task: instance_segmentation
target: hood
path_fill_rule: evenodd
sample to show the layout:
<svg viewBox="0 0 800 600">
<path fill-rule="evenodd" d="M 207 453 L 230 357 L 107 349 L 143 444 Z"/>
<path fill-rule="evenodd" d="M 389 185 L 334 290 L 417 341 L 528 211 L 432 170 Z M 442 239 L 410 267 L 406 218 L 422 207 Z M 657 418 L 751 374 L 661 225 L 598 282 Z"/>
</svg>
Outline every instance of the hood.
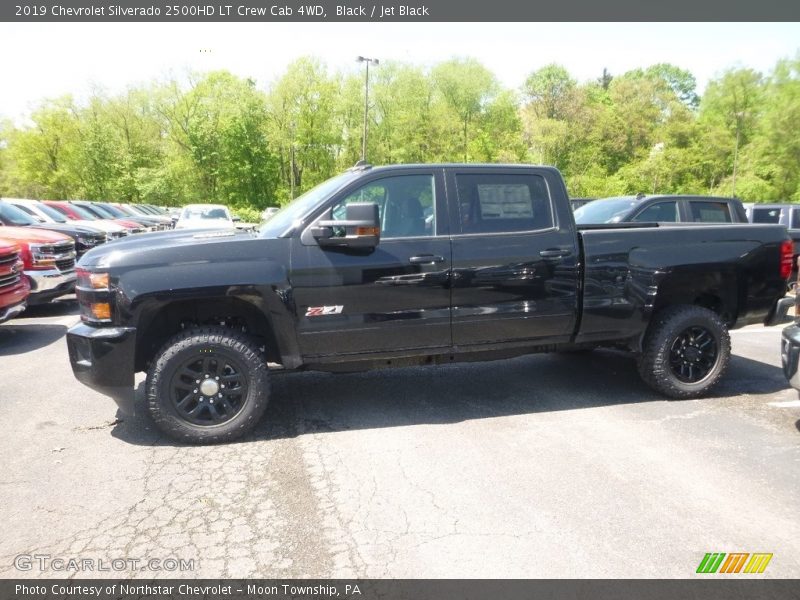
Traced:
<svg viewBox="0 0 800 600">
<path fill-rule="evenodd" d="M 82 267 L 107 269 L 122 266 L 126 267 L 165 264 L 196 263 L 217 258 L 222 254 L 242 252 L 240 244 L 257 239 L 251 233 L 232 230 L 200 231 L 184 230 L 178 231 L 171 230 L 160 232 L 154 232 L 117 239 L 93 248 L 82 257 L 79 263 Z M 287 240 L 274 240 L 279 243 Z"/>
<path fill-rule="evenodd" d="M 132 220 L 120 218 L 114 218 L 113 222 L 127 229 L 140 229 L 144 227 L 143 224 Z"/>
<path fill-rule="evenodd" d="M 97 228 L 80 224 L 64 223 L 43 223 L 41 224 L 31 225 L 32 228 L 48 230 L 60 232 L 71 236 L 80 235 L 105 235 L 104 232 Z"/>
<path fill-rule="evenodd" d="M 5 256 L 12 253 L 19 251 L 19 246 L 15 243 L 10 240 L 6 239 L 0 238 L 0 256 Z"/>
<path fill-rule="evenodd" d="M 48 230 L 31 227 L 20 227 L 2 226 L 0 229 L 0 237 L 19 243 L 44 243 L 73 242 L 71 237 L 57 232 Z"/>
<path fill-rule="evenodd" d="M 123 227 L 113 222 L 99 219 L 95 221 L 85 220 L 72 220 L 68 222 L 70 223 L 85 226 L 109 233 L 114 232 L 124 231 Z"/>
</svg>

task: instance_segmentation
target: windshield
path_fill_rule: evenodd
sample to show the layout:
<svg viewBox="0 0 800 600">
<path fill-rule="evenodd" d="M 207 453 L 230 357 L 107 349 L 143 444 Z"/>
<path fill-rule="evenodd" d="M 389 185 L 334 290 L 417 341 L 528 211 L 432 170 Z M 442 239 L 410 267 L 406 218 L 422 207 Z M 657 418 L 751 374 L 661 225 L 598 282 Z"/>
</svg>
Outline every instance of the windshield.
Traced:
<svg viewBox="0 0 800 600">
<path fill-rule="evenodd" d="M 130 208 L 123 205 L 119 205 L 121 206 L 114 206 L 113 208 L 126 215 L 131 216 L 140 216 L 139 213 L 138 213 Z"/>
<path fill-rule="evenodd" d="M 180 218 L 182 220 L 221 220 L 230 221 L 231 217 L 226 207 L 213 205 L 204 206 L 192 205 L 184 208 Z"/>
<path fill-rule="evenodd" d="M 592 224 L 615 223 L 622 221 L 629 211 L 638 204 L 637 198 L 629 197 L 621 197 L 596 200 L 588 203 L 575 210 L 574 215 L 576 224 Z"/>
<path fill-rule="evenodd" d="M 23 226 L 36 224 L 39 222 L 34 219 L 21 210 L 16 207 L 0 201 L 0 219 L 5 225 L 14 226 Z"/>
<path fill-rule="evenodd" d="M 113 219 L 116 218 L 108 212 L 102 209 L 96 205 L 72 205 L 78 207 L 79 207 L 101 219 Z"/>
<path fill-rule="evenodd" d="M 45 214 L 54 221 L 60 223 L 66 223 L 67 219 L 58 211 L 47 205 L 43 203 L 38 203 L 36 206 L 41 212 Z"/>
<path fill-rule="evenodd" d="M 130 216 L 121 210 L 115 207 L 105 204 L 100 205 L 94 205 L 100 212 L 104 211 L 109 214 L 114 218 L 124 218 Z"/>
<path fill-rule="evenodd" d="M 11 204 L 12 207 L 17 209 L 23 212 L 31 218 L 38 223 L 43 223 L 47 220 L 37 214 L 33 209 L 28 206 L 23 205 L 19 204 Z"/>
<path fill-rule="evenodd" d="M 70 204 L 71 209 L 84 220 L 97 220 L 100 215 L 96 215 L 89 210 L 79 205 L 75 204 Z"/>
<path fill-rule="evenodd" d="M 321 183 L 282 208 L 265 222 L 259 230 L 259 236 L 264 238 L 279 237 L 285 235 L 307 214 L 311 211 L 330 194 L 334 192 L 358 175 L 356 172 L 347 172 Z"/>
</svg>

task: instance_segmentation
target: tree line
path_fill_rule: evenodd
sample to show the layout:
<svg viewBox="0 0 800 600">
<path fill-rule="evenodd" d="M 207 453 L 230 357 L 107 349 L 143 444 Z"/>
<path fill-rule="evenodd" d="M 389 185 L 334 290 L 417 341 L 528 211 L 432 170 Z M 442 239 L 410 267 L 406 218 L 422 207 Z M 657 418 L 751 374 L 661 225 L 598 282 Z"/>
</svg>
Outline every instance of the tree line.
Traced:
<svg viewBox="0 0 800 600">
<path fill-rule="evenodd" d="M 736 196 L 746 201 L 800 201 L 800 56 L 782 60 L 766 75 L 747 68 L 732 68 L 710 81 L 701 97 L 691 72 L 666 63 L 615 75 L 605 71 L 594 80 L 578 83 L 563 66 L 552 64 L 531 72 L 521 89 L 504 89 L 493 73 L 474 59 L 455 59 L 427 68 L 400 62 L 388 62 L 370 70 L 368 160 L 373 164 L 428 162 L 521 162 L 554 165 L 564 173 L 571 195 L 595 197 L 641 193 L 691 193 Z M 353 165 L 360 158 L 364 109 L 364 74 L 332 73 L 321 60 L 309 57 L 291 63 L 283 75 L 261 90 L 254 80 L 219 71 L 130 88 L 117 96 L 97 91 L 82 103 L 68 96 L 41 102 L 22 125 L 0 121 L 0 195 L 48 199 L 100 199 L 172 205 L 208 201 L 255 209 L 282 204 L 323 180 Z"/>
</svg>

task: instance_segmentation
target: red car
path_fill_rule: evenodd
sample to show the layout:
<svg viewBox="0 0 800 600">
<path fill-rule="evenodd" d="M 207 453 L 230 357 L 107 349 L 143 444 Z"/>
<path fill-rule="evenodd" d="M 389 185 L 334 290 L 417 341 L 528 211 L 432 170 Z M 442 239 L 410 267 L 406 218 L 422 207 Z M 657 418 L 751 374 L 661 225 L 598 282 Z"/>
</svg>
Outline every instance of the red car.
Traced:
<svg viewBox="0 0 800 600">
<path fill-rule="evenodd" d="M 19 314 L 26 308 L 26 301 L 30 292 L 30 285 L 23 273 L 24 266 L 20 256 L 20 249 L 18 245 L 7 240 L 0 239 L 0 323 L 10 319 Z"/>
<path fill-rule="evenodd" d="M 23 272 L 30 286 L 30 294 L 27 301 L 28 305 L 41 304 L 74 291 L 76 279 L 75 266 L 76 257 L 74 240 L 66 235 L 46 230 L 23 227 L 2 226 L 0 230 L 1 237 L 16 244 L 20 251 L 19 256 L 24 264 Z"/>
<path fill-rule="evenodd" d="M 109 218 L 96 214 L 84 206 L 76 205 L 69 201 L 43 201 L 44 204 L 58 211 L 71 220 L 84 220 L 93 221 L 97 220 L 115 224 L 123 228 L 125 235 L 136 233 L 144 232 L 145 230 L 140 224 L 126 220 Z M 121 236 L 112 236 L 116 238 Z"/>
</svg>

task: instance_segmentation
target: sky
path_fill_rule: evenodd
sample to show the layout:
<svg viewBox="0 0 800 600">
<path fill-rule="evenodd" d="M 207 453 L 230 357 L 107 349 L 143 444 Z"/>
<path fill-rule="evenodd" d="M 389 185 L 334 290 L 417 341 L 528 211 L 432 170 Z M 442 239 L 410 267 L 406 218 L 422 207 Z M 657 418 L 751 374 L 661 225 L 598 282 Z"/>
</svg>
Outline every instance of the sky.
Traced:
<svg viewBox="0 0 800 600">
<path fill-rule="evenodd" d="M 579 82 L 598 78 L 605 67 L 612 75 L 662 62 L 669 62 L 694 73 L 701 92 L 709 80 L 730 68 L 749 67 L 767 74 L 779 59 L 800 57 L 800 23 L 324 23 L 0 23 L 0 116 L 20 122 L 43 100 L 69 93 L 83 101 L 95 88 L 114 94 L 134 85 L 185 76 L 187 72 L 226 69 L 242 77 L 252 77 L 263 90 L 284 72 L 287 65 L 298 57 L 312 55 L 322 59 L 332 71 L 364 72 L 354 58 L 359 55 L 429 66 L 454 57 L 474 57 L 491 70 L 505 87 L 518 88 L 532 71 L 553 62 L 563 65 Z"/>
</svg>

